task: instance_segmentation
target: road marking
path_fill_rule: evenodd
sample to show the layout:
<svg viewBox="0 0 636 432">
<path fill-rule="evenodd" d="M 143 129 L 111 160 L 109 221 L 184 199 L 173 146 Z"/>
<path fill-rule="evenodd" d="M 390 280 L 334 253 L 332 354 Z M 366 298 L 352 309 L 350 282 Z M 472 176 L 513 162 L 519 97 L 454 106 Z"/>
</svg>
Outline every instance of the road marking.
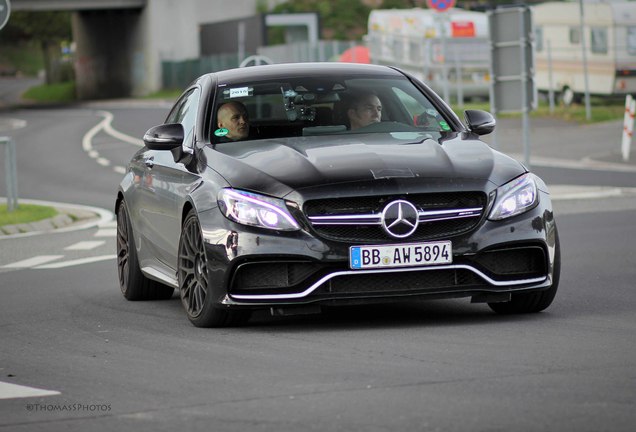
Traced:
<svg viewBox="0 0 636 432">
<path fill-rule="evenodd" d="M 3 266 L 2 268 L 26 268 L 33 267 L 53 261 L 64 257 L 64 255 L 43 255 L 41 256 L 37 256 L 27 259 L 9 264 Z"/>
<path fill-rule="evenodd" d="M 33 268 L 36 269 L 56 269 L 74 266 L 92 263 L 108 260 L 116 259 L 117 256 L 114 254 L 109 255 L 105 255 L 93 257 L 79 259 L 49 264 L 41 265 Z"/>
<path fill-rule="evenodd" d="M 94 237 L 116 237 L 117 233 L 116 229 L 107 228 L 109 229 L 99 229 L 94 235 Z"/>
<path fill-rule="evenodd" d="M 5 382 L 0 382 L 0 399 L 24 398 L 29 397 L 37 397 L 58 395 L 61 394 L 60 392 L 19 385 Z"/>
<path fill-rule="evenodd" d="M 117 221 L 112 221 L 102 224 L 100 224 L 100 228 L 116 228 L 117 226 Z"/>
<path fill-rule="evenodd" d="M 96 159 L 97 163 L 103 166 L 110 166 L 111 164 L 110 160 L 100 157 L 99 153 L 93 148 L 92 139 L 101 131 L 102 131 L 118 140 L 140 147 L 144 146 L 144 141 L 125 134 L 114 129 L 111 124 L 113 120 L 113 114 L 107 111 L 98 111 L 99 115 L 105 118 L 88 131 L 84 136 L 82 140 L 82 146 L 84 150 L 91 158 Z M 125 168 L 117 166 L 112 169 L 119 174 L 125 174 Z"/>
<path fill-rule="evenodd" d="M 90 250 L 98 247 L 106 243 L 105 241 L 82 241 L 77 243 L 76 243 L 65 248 L 63 249 L 66 250 Z"/>
</svg>

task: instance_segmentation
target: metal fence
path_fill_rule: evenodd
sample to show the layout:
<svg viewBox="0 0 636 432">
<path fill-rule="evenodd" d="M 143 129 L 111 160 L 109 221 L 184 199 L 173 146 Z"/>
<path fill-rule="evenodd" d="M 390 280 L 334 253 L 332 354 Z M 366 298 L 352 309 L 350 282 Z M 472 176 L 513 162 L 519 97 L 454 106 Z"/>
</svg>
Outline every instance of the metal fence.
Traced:
<svg viewBox="0 0 636 432">
<path fill-rule="evenodd" d="M 342 53 L 348 49 L 361 43 L 354 41 L 318 41 L 318 43 L 312 44 L 305 42 L 291 44 L 268 46 L 259 48 L 257 53 L 245 53 L 246 57 L 255 54 L 266 57 L 274 63 L 309 62 L 337 61 Z M 199 76 L 203 74 L 238 67 L 242 59 L 236 54 L 221 54 L 182 61 L 162 61 L 162 83 L 164 89 L 180 89 L 186 86 Z"/>
</svg>

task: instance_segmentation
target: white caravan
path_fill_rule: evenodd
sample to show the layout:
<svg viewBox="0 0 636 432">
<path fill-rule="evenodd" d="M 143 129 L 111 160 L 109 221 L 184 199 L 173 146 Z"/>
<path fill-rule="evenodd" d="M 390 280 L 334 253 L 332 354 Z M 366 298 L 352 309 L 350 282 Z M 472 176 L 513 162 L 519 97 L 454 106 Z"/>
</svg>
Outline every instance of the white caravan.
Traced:
<svg viewBox="0 0 636 432">
<path fill-rule="evenodd" d="M 366 42 L 370 52 L 371 63 L 397 66 L 421 79 L 442 95 L 444 74 L 448 77 L 450 87 L 449 91 L 460 99 L 477 96 L 487 98 L 489 94 L 490 49 L 489 44 L 488 19 L 485 13 L 466 11 L 455 7 L 443 13 L 427 9 L 405 9 L 373 10 L 369 16 Z M 446 46 L 446 56 L 444 56 L 444 41 Z"/>
<path fill-rule="evenodd" d="M 615 2 L 585 1 L 584 6 L 584 28 L 583 33 L 586 50 L 589 92 L 593 95 L 610 96 L 623 95 L 636 92 L 636 2 Z M 538 91 L 547 92 L 550 88 L 561 96 L 563 101 L 568 104 L 575 100 L 581 100 L 585 90 L 585 78 L 580 26 L 580 2 L 551 2 L 537 5 L 532 7 L 535 32 L 535 80 Z M 548 44 L 550 53 L 548 57 Z"/>
</svg>

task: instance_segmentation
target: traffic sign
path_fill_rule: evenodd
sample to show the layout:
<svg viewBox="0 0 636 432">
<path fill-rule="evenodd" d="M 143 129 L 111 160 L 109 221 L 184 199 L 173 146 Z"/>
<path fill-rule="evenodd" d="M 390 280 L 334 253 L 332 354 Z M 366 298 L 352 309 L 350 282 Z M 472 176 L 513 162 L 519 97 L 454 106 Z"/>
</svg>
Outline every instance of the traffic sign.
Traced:
<svg viewBox="0 0 636 432">
<path fill-rule="evenodd" d="M 443 12 L 455 6 L 456 0 L 427 0 L 427 4 L 429 8 L 437 10 L 439 12 Z"/>
<path fill-rule="evenodd" d="M 11 9 L 9 0 L 0 0 L 0 29 L 1 29 L 5 26 L 8 21 L 10 15 L 10 11 Z"/>
</svg>

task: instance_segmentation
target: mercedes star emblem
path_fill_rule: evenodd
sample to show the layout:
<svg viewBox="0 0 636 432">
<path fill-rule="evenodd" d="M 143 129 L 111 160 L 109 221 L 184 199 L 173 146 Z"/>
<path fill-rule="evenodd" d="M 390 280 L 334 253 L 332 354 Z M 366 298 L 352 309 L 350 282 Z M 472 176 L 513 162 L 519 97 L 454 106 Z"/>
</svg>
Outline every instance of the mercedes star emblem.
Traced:
<svg viewBox="0 0 636 432">
<path fill-rule="evenodd" d="M 384 209 L 382 213 L 382 226 L 386 233 L 396 238 L 405 238 L 411 235 L 417 229 L 419 221 L 418 218 L 418 212 L 414 205 L 407 201 L 403 200 L 397 200 L 389 203 Z"/>
</svg>

